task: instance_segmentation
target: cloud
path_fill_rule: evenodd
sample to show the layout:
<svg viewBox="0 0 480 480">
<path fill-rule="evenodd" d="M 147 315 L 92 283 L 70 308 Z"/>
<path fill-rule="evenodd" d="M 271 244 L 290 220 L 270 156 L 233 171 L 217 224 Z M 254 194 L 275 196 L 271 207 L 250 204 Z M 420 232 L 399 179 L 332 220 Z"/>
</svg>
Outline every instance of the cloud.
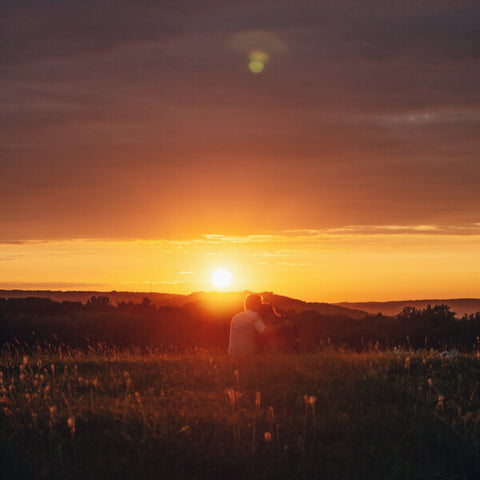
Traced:
<svg viewBox="0 0 480 480">
<path fill-rule="evenodd" d="M 207 282 L 197 281 L 172 280 L 167 280 L 163 281 L 151 281 L 137 282 L 133 281 L 129 282 L 124 282 L 121 284 L 126 285 L 144 285 L 152 287 L 154 285 L 195 285 L 204 284 Z"/>
<path fill-rule="evenodd" d="M 254 256 L 273 257 L 290 257 L 295 255 L 295 251 L 287 250 L 277 250 L 279 251 L 265 252 L 255 253 Z"/>
<path fill-rule="evenodd" d="M 458 225 L 442 226 L 434 225 L 354 225 L 335 228 L 323 229 L 287 230 L 285 233 L 287 237 L 300 238 L 317 237 L 324 238 L 329 236 L 354 235 L 363 235 L 361 236 L 375 235 L 457 235 L 461 236 L 480 235 L 480 224 L 473 224 L 460 226 Z"/>
<path fill-rule="evenodd" d="M 78 282 L 65 282 L 61 281 L 57 282 L 29 282 L 14 281 L 10 282 L 0 282 L 0 288 L 5 289 L 31 289 L 40 290 L 44 289 L 48 290 L 55 289 L 59 290 L 68 289 L 83 289 L 81 290 L 90 289 L 95 289 L 104 287 L 108 287 L 108 284 L 102 283 Z"/>
<path fill-rule="evenodd" d="M 6 261 L 5 262 L 11 261 L 15 261 L 20 258 L 24 257 L 26 255 L 0 255 L 0 262 Z"/>
<path fill-rule="evenodd" d="M 102 251 L 112 248 L 128 248 L 151 249 L 166 254 L 177 253 L 183 249 L 200 252 L 203 256 L 224 256 L 226 251 L 202 251 L 210 248 L 214 245 L 221 249 L 225 247 L 237 249 L 250 246 L 263 245 L 269 246 L 274 245 L 289 246 L 300 245 L 304 242 L 337 240 L 343 238 L 390 236 L 420 236 L 427 237 L 444 236 L 475 236 L 480 235 L 480 222 L 460 225 L 348 225 L 337 227 L 319 229 L 315 228 L 280 230 L 274 233 L 251 235 L 229 235 L 208 234 L 186 239 L 121 239 L 106 238 L 49 240 L 45 239 L 39 240 L 0 242 L 9 252 L 14 252 L 19 249 L 29 249 L 36 246 L 47 246 L 47 256 L 56 256 L 77 254 L 86 255 L 100 255 Z M 291 257 L 298 254 L 297 248 L 281 248 L 254 252 L 252 256 L 265 257 Z M 18 253 L 10 253 L 0 258 L 0 260 L 6 260 L 19 257 Z M 182 271 L 177 272 L 182 275 L 188 275 L 197 273 L 192 271 Z"/>
<path fill-rule="evenodd" d="M 480 80 L 480 6 L 474 2 L 388 2 L 374 1 L 302 2 L 294 8 L 290 1 L 238 2 L 206 1 L 192 8 L 191 2 L 128 2 L 117 5 L 107 1 L 53 2 L 6 0 L 2 5 L 0 55 L 0 107 L 5 114 L 0 121 L 0 205 L 0 239 L 100 237 L 104 238 L 193 238 L 205 232 L 220 232 L 211 242 L 270 241 L 236 234 L 313 227 L 319 229 L 360 224 L 376 224 L 465 226 L 477 221 L 480 206 L 479 157 L 480 98 L 477 93 Z M 268 50 L 270 59 L 261 76 L 251 76 L 244 53 L 231 48 L 229 40 L 251 49 L 252 36 Z"/>
<path fill-rule="evenodd" d="M 20 3 L 10 0 L 5 0 L 2 5 L 3 12 L 2 31 L 4 41 L 1 52 L 3 61 L 15 63 L 30 61 L 41 58 L 62 57 L 71 57 L 79 54 L 110 51 L 120 44 L 147 39 L 169 36 L 179 31 L 180 25 L 175 20 L 176 15 L 172 8 L 164 4 L 160 8 L 147 0 L 142 0 L 115 5 L 105 1 L 85 0 L 81 2 L 49 2 L 29 0 Z"/>
</svg>

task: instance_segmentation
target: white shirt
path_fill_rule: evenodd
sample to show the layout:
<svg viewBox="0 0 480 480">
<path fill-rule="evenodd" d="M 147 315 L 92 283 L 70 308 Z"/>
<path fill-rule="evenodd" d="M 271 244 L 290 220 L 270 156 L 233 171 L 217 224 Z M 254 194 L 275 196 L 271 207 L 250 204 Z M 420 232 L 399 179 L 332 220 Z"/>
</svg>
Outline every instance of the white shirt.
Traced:
<svg viewBox="0 0 480 480">
<path fill-rule="evenodd" d="M 235 315 L 232 319 L 230 327 L 230 339 L 228 352 L 230 356 L 235 357 L 254 354 L 258 352 L 255 336 L 256 332 L 262 333 L 265 328 L 265 324 L 259 314 L 250 310 L 246 310 Z"/>
</svg>

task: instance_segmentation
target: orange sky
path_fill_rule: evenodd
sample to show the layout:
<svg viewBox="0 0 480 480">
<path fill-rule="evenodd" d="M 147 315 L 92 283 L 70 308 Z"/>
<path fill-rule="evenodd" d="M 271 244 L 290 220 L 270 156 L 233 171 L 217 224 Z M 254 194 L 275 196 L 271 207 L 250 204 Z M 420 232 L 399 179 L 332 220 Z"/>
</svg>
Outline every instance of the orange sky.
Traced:
<svg viewBox="0 0 480 480">
<path fill-rule="evenodd" d="M 0 283 L 0 288 L 30 288 L 72 290 L 125 290 L 185 293 L 201 290 L 212 290 L 211 275 L 218 268 L 227 268 L 233 276 L 232 290 L 270 291 L 311 301 L 351 301 L 473 297 L 478 296 L 478 282 L 480 275 L 480 236 L 448 234 L 422 229 L 415 233 L 383 232 L 357 232 L 353 229 L 348 232 L 316 232 L 312 231 L 282 232 L 277 235 L 224 237 L 220 235 L 204 236 L 189 240 L 169 241 L 113 241 L 87 240 L 32 242 L 2 246 L 3 276 L 11 281 Z"/>
<path fill-rule="evenodd" d="M 188 293 L 212 288 L 209 275 L 219 265 L 234 273 L 233 289 L 270 290 L 304 299 L 331 301 L 480 296 L 480 89 L 480 5 L 475 1 L 397 2 L 340 0 L 336 2 L 284 1 L 246 2 L 202 1 L 193 9 L 190 2 L 122 2 L 121 6 L 103 0 L 77 2 L 3 1 L 1 28 L 0 123 L 0 288 L 125 289 Z M 251 59 L 262 62 L 256 74 L 251 72 Z"/>
</svg>

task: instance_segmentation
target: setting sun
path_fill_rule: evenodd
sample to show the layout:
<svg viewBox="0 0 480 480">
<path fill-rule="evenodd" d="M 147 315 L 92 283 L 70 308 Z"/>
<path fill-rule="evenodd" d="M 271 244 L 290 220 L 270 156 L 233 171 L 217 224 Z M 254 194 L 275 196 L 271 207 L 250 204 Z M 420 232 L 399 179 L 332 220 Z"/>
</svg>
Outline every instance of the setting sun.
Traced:
<svg viewBox="0 0 480 480">
<path fill-rule="evenodd" d="M 214 272 L 211 279 L 213 284 L 214 285 L 218 288 L 224 288 L 228 287 L 231 283 L 232 281 L 232 277 L 231 273 L 227 270 L 222 268 L 223 269 L 219 269 Z"/>
</svg>

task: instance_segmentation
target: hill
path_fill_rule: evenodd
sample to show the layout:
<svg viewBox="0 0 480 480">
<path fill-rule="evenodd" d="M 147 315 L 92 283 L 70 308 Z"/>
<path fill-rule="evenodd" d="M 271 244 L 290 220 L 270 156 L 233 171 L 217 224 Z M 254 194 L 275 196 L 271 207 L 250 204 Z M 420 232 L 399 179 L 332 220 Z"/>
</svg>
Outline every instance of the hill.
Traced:
<svg viewBox="0 0 480 480">
<path fill-rule="evenodd" d="M 308 302 L 284 296 L 277 295 L 271 292 L 262 292 L 261 294 L 265 300 L 273 305 L 278 309 L 285 311 L 294 311 L 298 312 L 309 311 L 314 311 L 323 315 L 341 315 L 355 319 L 363 319 L 369 312 L 353 307 L 346 307 L 339 305 L 317 302 Z"/>
<path fill-rule="evenodd" d="M 56 301 L 68 301 L 85 303 L 94 296 L 107 296 L 113 304 L 124 302 L 141 303 L 146 296 L 155 306 L 183 307 L 188 304 L 200 304 L 210 309 L 234 311 L 242 310 L 245 296 L 249 291 L 237 292 L 223 292 L 211 291 L 196 292 L 186 295 L 148 292 L 123 292 L 113 291 L 109 292 L 87 291 L 60 291 L 38 290 L 0 290 L 0 298 L 23 298 L 28 297 L 49 298 Z M 313 311 L 323 315 L 335 315 L 344 316 L 354 319 L 360 319 L 366 316 L 368 312 L 357 309 L 325 303 L 309 302 L 275 294 L 271 292 L 261 292 L 262 297 L 277 309 L 285 312 L 290 311 L 300 312 L 307 311 Z"/>
<path fill-rule="evenodd" d="M 150 292 L 139 292 L 117 291 L 104 292 L 94 291 L 61 291 L 39 290 L 0 290 L 0 298 L 23 298 L 27 297 L 50 298 L 56 301 L 73 301 L 85 303 L 93 296 L 108 296 L 112 304 L 123 302 L 141 303 L 146 296 L 156 307 L 163 306 L 182 307 L 190 303 L 200 303 L 208 308 L 224 310 L 238 310 L 242 308 L 244 298 L 248 291 L 236 292 L 228 292 L 206 291 L 194 292 L 188 295 Z M 423 309 L 430 305 L 447 304 L 460 318 L 465 314 L 469 315 L 480 311 L 480 299 L 474 298 L 446 299 L 429 299 L 375 302 L 341 302 L 332 304 L 321 302 L 308 302 L 270 292 L 260 292 L 264 299 L 275 306 L 277 310 L 298 312 L 313 311 L 323 315 L 341 315 L 355 319 L 362 319 L 368 314 L 374 314 L 381 313 L 388 316 L 393 316 L 399 313 L 407 306 Z"/>
<path fill-rule="evenodd" d="M 445 304 L 450 306 L 451 310 L 455 312 L 459 318 L 466 314 L 469 315 L 480 311 L 480 299 L 470 298 L 458 299 L 437 299 L 415 300 L 394 301 L 380 302 L 341 302 L 333 305 L 351 309 L 359 309 L 367 312 L 373 314 L 381 313 L 388 316 L 392 316 L 398 314 L 407 306 L 414 307 L 418 309 L 426 308 L 429 305 L 433 305 Z"/>
<path fill-rule="evenodd" d="M 48 298 L 60 302 L 64 301 L 85 303 L 94 296 L 107 296 L 113 305 L 120 302 L 126 302 L 141 303 L 146 296 L 157 306 L 183 306 L 185 303 L 185 295 L 161 293 L 157 293 L 114 291 L 107 292 L 91 291 L 62 291 L 40 290 L 0 290 L 0 298 L 23 298 L 27 297 Z"/>
</svg>

